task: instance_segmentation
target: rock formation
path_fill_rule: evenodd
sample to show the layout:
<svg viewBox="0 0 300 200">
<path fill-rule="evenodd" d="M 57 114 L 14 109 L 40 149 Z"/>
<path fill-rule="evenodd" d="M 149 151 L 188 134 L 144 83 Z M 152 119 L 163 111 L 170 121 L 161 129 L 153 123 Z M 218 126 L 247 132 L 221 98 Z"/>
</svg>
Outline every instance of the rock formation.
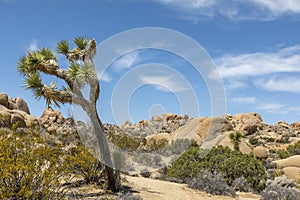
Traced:
<svg viewBox="0 0 300 200">
<path fill-rule="evenodd" d="M 18 122 L 20 128 L 26 128 L 38 125 L 38 119 L 30 114 L 30 112 L 27 103 L 21 98 L 15 98 L 14 100 L 4 93 L 0 93 L 0 128 L 11 128 L 12 125 Z"/>
</svg>

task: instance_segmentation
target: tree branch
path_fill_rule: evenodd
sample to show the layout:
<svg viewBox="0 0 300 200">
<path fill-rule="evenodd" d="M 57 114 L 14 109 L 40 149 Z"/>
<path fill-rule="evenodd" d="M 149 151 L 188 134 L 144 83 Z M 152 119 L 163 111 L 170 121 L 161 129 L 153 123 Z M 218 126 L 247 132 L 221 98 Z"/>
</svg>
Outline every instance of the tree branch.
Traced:
<svg viewBox="0 0 300 200">
<path fill-rule="evenodd" d="M 74 86 L 73 80 L 69 79 L 66 74 L 66 71 L 60 68 L 57 63 L 54 59 L 52 59 L 44 62 L 37 66 L 37 70 L 38 70 L 46 74 L 55 76 L 62 79 L 67 83 L 71 90 L 72 88 L 73 90 L 73 84 Z"/>
</svg>

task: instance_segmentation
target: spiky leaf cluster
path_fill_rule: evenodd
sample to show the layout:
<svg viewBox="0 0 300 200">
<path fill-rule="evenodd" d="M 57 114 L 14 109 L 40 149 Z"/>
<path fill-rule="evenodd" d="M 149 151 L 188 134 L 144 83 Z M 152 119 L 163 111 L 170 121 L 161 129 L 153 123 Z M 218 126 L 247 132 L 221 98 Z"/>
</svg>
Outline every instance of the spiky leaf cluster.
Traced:
<svg viewBox="0 0 300 200">
<path fill-rule="evenodd" d="M 27 51 L 27 55 L 20 58 L 18 62 L 17 69 L 25 78 L 24 83 L 25 88 L 32 91 L 35 97 L 39 99 L 42 97 L 44 97 L 48 107 L 54 104 L 58 106 L 62 103 L 63 104 L 66 102 L 71 102 L 69 100 L 65 100 L 61 98 L 64 93 L 61 92 L 72 91 L 72 89 L 74 82 L 77 82 L 80 88 L 87 84 L 89 84 L 97 78 L 93 64 L 89 62 L 82 62 L 83 58 L 84 58 L 83 54 L 86 47 L 88 43 L 88 39 L 84 37 L 75 37 L 74 42 L 77 47 L 71 51 L 69 48 L 69 43 L 65 40 L 60 41 L 57 45 L 56 49 L 58 53 L 64 54 L 70 63 L 70 65 L 67 70 L 63 70 L 58 66 L 56 56 L 49 48 L 41 48 L 37 50 L 33 51 Z M 48 86 L 43 83 L 41 73 L 55 76 L 64 80 L 68 84 L 59 89 L 56 86 L 56 81 L 53 85 Z M 61 95 L 58 99 L 56 94 Z"/>
<path fill-rule="evenodd" d="M 66 55 L 69 51 L 69 43 L 65 40 L 61 40 L 63 41 L 60 41 L 57 45 L 56 49 L 58 53 Z"/>
<path fill-rule="evenodd" d="M 74 42 L 80 50 L 83 50 L 86 46 L 88 42 L 88 39 L 85 37 L 76 37 L 74 40 Z"/>
</svg>

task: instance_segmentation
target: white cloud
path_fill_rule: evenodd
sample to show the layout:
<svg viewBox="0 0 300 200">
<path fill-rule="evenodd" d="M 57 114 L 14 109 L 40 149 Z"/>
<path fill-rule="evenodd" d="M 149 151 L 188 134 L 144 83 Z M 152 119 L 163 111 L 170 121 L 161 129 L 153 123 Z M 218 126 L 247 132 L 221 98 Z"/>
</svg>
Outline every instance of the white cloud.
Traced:
<svg viewBox="0 0 300 200">
<path fill-rule="evenodd" d="M 134 65 L 138 63 L 141 59 L 138 51 L 134 51 L 134 52 L 129 53 L 123 56 L 115 61 L 112 66 L 115 71 L 120 71 L 122 70 L 131 68 Z"/>
<path fill-rule="evenodd" d="M 218 70 L 222 77 L 226 79 L 229 78 L 240 78 L 248 76 L 253 77 L 275 73 L 282 72 L 300 72 L 300 45 L 295 45 L 295 46 L 284 48 L 274 52 L 258 52 L 245 54 L 229 55 L 225 55 L 214 60 L 217 66 L 218 66 Z"/>
<path fill-rule="evenodd" d="M 263 110 L 270 113 L 285 114 L 286 114 L 290 111 L 287 108 L 288 105 L 287 104 L 273 103 L 262 103 L 256 107 L 259 108 L 257 109 Z"/>
<path fill-rule="evenodd" d="M 27 48 L 29 51 L 34 51 L 38 49 L 38 41 L 35 39 L 33 39 L 30 43 Z"/>
<path fill-rule="evenodd" d="M 101 81 L 107 82 L 111 82 L 112 81 L 112 77 L 106 72 L 101 72 L 97 74 L 99 75 L 98 76 Z"/>
<path fill-rule="evenodd" d="M 237 97 L 230 100 L 233 102 L 244 104 L 253 104 L 257 102 L 256 98 L 254 97 L 246 96 L 248 97 Z"/>
<path fill-rule="evenodd" d="M 233 103 L 244 104 L 249 104 L 255 106 L 255 108 L 269 113 L 283 114 L 287 114 L 296 110 L 294 109 L 292 109 L 288 104 L 284 104 L 272 101 L 270 99 L 268 100 L 262 100 L 252 96 L 240 96 L 242 97 L 237 97 L 229 99 L 231 100 L 229 101 Z"/>
<path fill-rule="evenodd" d="M 259 87 L 260 87 L 269 91 L 280 91 L 296 93 L 300 93 L 300 77 L 295 77 L 285 76 L 287 77 L 283 77 L 277 78 L 273 77 L 268 79 L 260 80 L 256 81 L 256 85 Z"/>
<path fill-rule="evenodd" d="M 180 92 L 186 90 L 187 90 L 186 84 L 181 80 L 171 76 L 141 76 L 140 79 L 144 84 L 152 85 L 153 86 L 158 90 L 165 92 Z"/>
<path fill-rule="evenodd" d="M 274 15 L 280 15 L 286 13 L 299 13 L 300 11 L 300 4 L 299 0 L 251 0 L 259 6 L 263 7 L 273 12 Z"/>
<path fill-rule="evenodd" d="M 242 89 L 247 87 L 247 83 L 241 81 L 233 80 L 228 80 L 230 81 L 226 81 L 224 85 L 225 85 L 226 90 L 229 90 Z"/>
<path fill-rule="evenodd" d="M 170 7 L 175 7 L 185 18 L 190 20 L 197 21 L 218 16 L 222 16 L 234 21 L 253 20 L 266 21 L 273 20 L 285 15 L 300 14 L 300 0 L 251 0 L 247 1 L 239 0 L 228 0 L 224 1 L 220 0 L 189 0 L 189 3 L 185 0 L 153 0 L 167 5 Z"/>
</svg>

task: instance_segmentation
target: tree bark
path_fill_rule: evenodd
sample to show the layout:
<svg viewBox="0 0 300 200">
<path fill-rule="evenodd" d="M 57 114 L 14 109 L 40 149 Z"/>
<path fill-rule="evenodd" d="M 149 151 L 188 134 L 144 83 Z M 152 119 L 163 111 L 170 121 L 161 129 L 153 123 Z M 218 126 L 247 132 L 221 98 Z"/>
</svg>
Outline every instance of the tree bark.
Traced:
<svg viewBox="0 0 300 200">
<path fill-rule="evenodd" d="M 105 167 L 105 171 L 107 178 L 108 185 L 108 189 L 109 189 L 115 192 L 115 191 L 119 191 L 120 188 L 116 184 L 113 167 L 113 164 L 111 158 L 108 142 L 102 127 L 102 123 L 98 115 L 98 113 L 96 109 L 96 105 L 94 106 L 90 106 L 88 110 L 87 108 L 88 115 L 92 123 L 94 130 L 95 136 L 96 134 L 97 143 L 99 147 L 101 159 L 104 163 Z"/>
</svg>

